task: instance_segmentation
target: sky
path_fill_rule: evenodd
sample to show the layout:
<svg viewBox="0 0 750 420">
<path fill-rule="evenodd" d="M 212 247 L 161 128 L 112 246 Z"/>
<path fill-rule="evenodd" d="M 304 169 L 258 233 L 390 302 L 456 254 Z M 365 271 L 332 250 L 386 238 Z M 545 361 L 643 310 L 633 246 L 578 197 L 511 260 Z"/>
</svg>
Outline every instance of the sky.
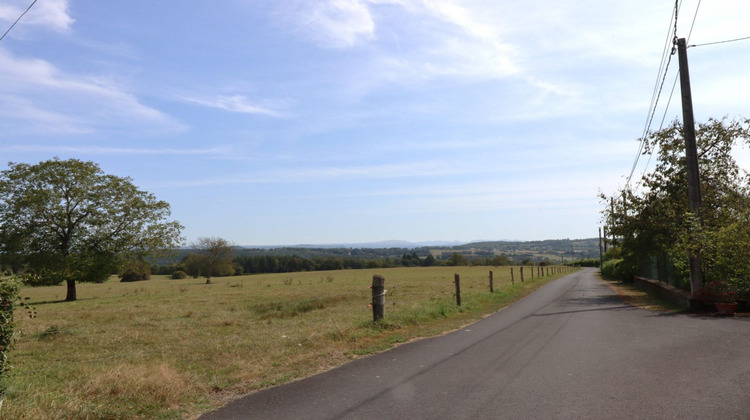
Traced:
<svg viewBox="0 0 750 420">
<path fill-rule="evenodd" d="M 483 0 L 295 0 L 151 1 L 39 0 L 0 43 L 0 171 L 10 162 L 36 163 L 56 157 L 95 161 L 105 173 L 132 178 L 134 184 L 171 204 L 172 218 L 182 222 L 187 244 L 203 237 L 220 237 L 240 245 L 276 245 L 354 243 L 394 240 L 419 241 L 529 240 L 596 237 L 601 221 L 599 193 L 612 194 L 622 187 L 634 164 L 659 80 L 665 42 L 672 39 L 674 2 L 647 0 L 621 2 L 540 0 L 535 2 Z M 750 40 L 688 48 L 696 122 L 715 117 L 748 117 Z M 698 45 L 750 36 L 750 3 L 745 0 L 681 1 L 676 34 Z M 671 61 L 651 129 L 681 117 L 679 87 L 669 99 L 677 71 L 677 55 Z M 0 29 L 4 32 L 30 5 L 32 0 L 4 0 L 0 5 Z M 649 168 L 647 157 L 637 162 L 636 175 Z"/>
</svg>

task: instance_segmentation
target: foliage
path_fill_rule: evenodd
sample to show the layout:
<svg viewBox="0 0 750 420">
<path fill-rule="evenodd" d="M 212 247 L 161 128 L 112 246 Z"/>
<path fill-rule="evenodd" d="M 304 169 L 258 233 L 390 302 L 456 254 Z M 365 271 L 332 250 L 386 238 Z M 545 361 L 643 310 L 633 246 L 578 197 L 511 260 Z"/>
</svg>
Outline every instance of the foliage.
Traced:
<svg viewBox="0 0 750 420">
<path fill-rule="evenodd" d="M 575 261 L 568 263 L 564 264 L 567 266 L 594 267 L 599 267 L 600 263 L 600 259 L 590 258 L 588 259 L 583 259 Z"/>
<path fill-rule="evenodd" d="M 604 262 L 601 267 L 601 273 L 604 278 L 612 280 L 626 280 L 626 274 L 623 269 L 622 260 L 618 259 L 613 259 Z"/>
<path fill-rule="evenodd" d="M 141 258 L 157 250 L 168 248 L 179 243 L 182 226 L 178 222 L 166 220 L 170 213 L 169 204 L 158 200 L 150 193 L 139 190 L 130 179 L 104 174 L 97 164 L 74 159 L 62 160 L 56 158 L 33 165 L 22 163 L 9 163 L 9 168 L 0 174 L 0 248 L 3 258 L 11 263 L 23 266 L 26 270 L 30 284 L 58 284 L 64 281 L 68 284 L 66 300 L 76 300 L 75 282 L 102 282 L 119 267 L 123 258 Z"/>
<path fill-rule="evenodd" d="M 705 278 L 710 281 L 724 278 L 729 273 L 745 276 L 750 266 L 744 261 L 738 261 L 739 253 L 750 248 L 750 239 L 747 232 L 741 233 L 750 218 L 750 186 L 748 174 L 741 170 L 732 156 L 733 147 L 746 145 L 750 139 L 750 119 L 730 121 L 711 119 L 696 128 L 702 195 L 702 206 L 699 214 L 691 214 L 688 209 L 687 194 L 687 173 L 682 126 L 678 121 L 663 130 L 648 135 L 645 141 L 644 153 L 655 153 L 657 160 L 654 170 L 644 175 L 638 184 L 641 191 L 626 188 L 609 197 L 600 195 L 605 202 L 604 218 L 616 240 L 622 259 L 622 270 L 638 275 L 642 262 L 652 257 L 671 260 L 676 270 L 672 283 L 679 286 L 689 284 L 688 255 L 701 256 Z M 734 270 L 730 264 L 743 263 Z"/>
<path fill-rule="evenodd" d="M 19 298 L 19 294 L 20 282 L 15 278 L 11 277 L 0 280 L 0 385 L 0 397 L 4 394 L 5 390 L 4 381 L 7 377 L 10 369 L 8 354 L 14 343 L 16 334 L 15 330 L 14 311 L 20 306 L 27 310 L 29 317 L 35 317 L 36 313 L 34 309 Z"/>
<path fill-rule="evenodd" d="M 183 279 L 187 278 L 187 273 L 184 271 L 180 270 L 176 270 L 171 274 L 171 278 L 174 279 Z"/>
<path fill-rule="evenodd" d="M 450 266 L 466 266 L 471 264 L 468 258 L 462 254 L 455 252 L 453 252 L 449 259 L 445 261 L 445 265 Z"/>
<path fill-rule="evenodd" d="M 733 303 L 739 300 L 739 293 L 736 287 L 729 283 L 716 281 L 705 283 L 703 287 L 699 288 L 693 295 L 694 298 L 703 302 L 718 303 Z"/>
<path fill-rule="evenodd" d="M 147 280 L 151 278 L 151 270 L 149 265 L 143 261 L 137 260 L 132 260 L 125 263 L 123 271 L 120 276 L 121 282 L 130 282 Z"/>
<path fill-rule="evenodd" d="M 232 260 L 234 249 L 234 245 L 222 238 L 211 238 L 205 237 L 199 239 L 193 246 L 195 253 L 189 255 L 184 263 L 189 273 L 195 277 L 204 276 L 207 284 L 211 284 L 211 276 L 225 276 L 234 274 L 235 270 Z"/>
<path fill-rule="evenodd" d="M 622 259 L 622 252 L 621 247 L 617 246 L 612 246 L 607 249 L 607 250 L 602 256 L 602 261 L 607 261 L 613 259 Z"/>
</svg>

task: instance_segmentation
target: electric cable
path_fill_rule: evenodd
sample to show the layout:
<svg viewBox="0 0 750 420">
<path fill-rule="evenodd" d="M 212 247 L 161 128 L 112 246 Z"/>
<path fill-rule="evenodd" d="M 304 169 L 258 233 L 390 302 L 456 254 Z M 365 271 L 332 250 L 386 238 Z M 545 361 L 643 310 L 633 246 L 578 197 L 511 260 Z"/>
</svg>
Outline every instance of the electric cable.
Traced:
<svg viewBox="0 0 750 420">
<path fill-rule="evenodd" d="M 673 85 L 666 105 L 664 111 L 659 127 L 659 131 L 663 130 L 664 123 L 673 97 L 677 82 L 679 78 L 679 71 L 674 79 Z M 697 17 L 701 4 L 702 0 L 699 0 L 696 8 L 687 39 L 687 43 L 691 39 Z M 649 153 L 649 156 L 642 172 L 641 177 L 637 183 L 634 189 L 637 191 L 648 169 L 652 157 L 652 153 Z M 675 33 L 675 40 L 676 38 L 676 32 Z M 676 25 L 674 30 L 676 31 Z"/>
<path fill-rule="evenodd" d="M 654 91 L 647 115 L 646 123 L 641 138 L 640 145 L 629 175 L 626 180 L 625 186 L 626 190 L 630 184 L 633 174 L 634 174 L 646 143 L 646 138 L 652 123 L 666 78 L 671 60 L 671 58 L 674 53 L 674 46 L 668 55 L 670 41 L 674 42 L 676 35 L 678 15 L 681 2 L 680 0 L 675 0 L 674 14 L 670 19 L 669 27 L 663 51 L 660 65 L 655 84 Z"/>
<path fill-rule="evenodd" d="M 750 36 L 746 37 L 745 37 L 727 40 L 698 44 L 689 45 L 688 47 L 690 48 L 695 47 L 699 47 L 713 45 L 728 43 L 746 40 L 750 40 Z"/>
<path fill-rule="evenodd" d="M 1 42 L 10 31 L 20 20 L 32 7 L 36 2 L 38 0 L 33 0 L 31 4 L 28 7 L 15 21 L 5 32 L 1 37 L 0 35 L 0 40 Z"/>
</svg>

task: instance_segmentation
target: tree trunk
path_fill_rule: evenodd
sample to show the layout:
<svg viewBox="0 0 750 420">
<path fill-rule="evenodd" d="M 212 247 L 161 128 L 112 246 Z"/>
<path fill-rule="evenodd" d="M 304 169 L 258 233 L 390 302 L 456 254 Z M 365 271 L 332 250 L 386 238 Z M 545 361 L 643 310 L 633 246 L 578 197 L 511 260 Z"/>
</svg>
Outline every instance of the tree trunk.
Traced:
<svg viewBox="0 0 750 420">
<path fill-rule="evenodd" d="M 67 280 L 67 295 L 65 301 L 75 301 L 76 299 L 76 290 L 75 281 L 73 280 Z"/>
<path fill-rule="evenodd" d="M 206 278 L 206 284 L 211 284 L 211 280 L 210 276 Z"/>
</svg>

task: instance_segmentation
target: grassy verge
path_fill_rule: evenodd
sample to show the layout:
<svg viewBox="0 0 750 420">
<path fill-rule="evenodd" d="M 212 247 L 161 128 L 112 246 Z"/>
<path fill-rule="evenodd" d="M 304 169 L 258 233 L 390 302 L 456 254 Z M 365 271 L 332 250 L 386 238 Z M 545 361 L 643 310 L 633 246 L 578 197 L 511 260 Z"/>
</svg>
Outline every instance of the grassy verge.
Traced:
<svg viewBox="0 0 750 420">
<path fill-rule="evenodd" d="M 515 267 L 516 285 L 511 285 L 509 267 L 438 267 L 296 273 L 218 278 L 209 286 L 200 279 L 174 280 L 158 277 L 146 282 L 127 283 L 79 284 L 77 302 L 62 302 L 66 287 L 23 288 L 21 296 L 29 296 L 39 315 L 33 320 L 18 314 L 20 337 L 10 359 L 14 367 L 0 417 L 11 419 L 145 418 L 151 419 L 188 418 L 221 405 L 238 395 L 323 371 L 363 355 L 385 350 L 399 343 L 452 330 L 510 304 L 561 274 L 531 280 L 526 267 L 526 282 L 519 283 L 519 269 Z M 385 275 L 387 288 L 386 319 L 376 324 L 371 321 L 369 286 L 373 274 Z M 453 273 L 461 274 L 463 306 L 455 306 Z M 495 294 L 488 291 L 488 270 L 494 271 Z"/>
</svg>

